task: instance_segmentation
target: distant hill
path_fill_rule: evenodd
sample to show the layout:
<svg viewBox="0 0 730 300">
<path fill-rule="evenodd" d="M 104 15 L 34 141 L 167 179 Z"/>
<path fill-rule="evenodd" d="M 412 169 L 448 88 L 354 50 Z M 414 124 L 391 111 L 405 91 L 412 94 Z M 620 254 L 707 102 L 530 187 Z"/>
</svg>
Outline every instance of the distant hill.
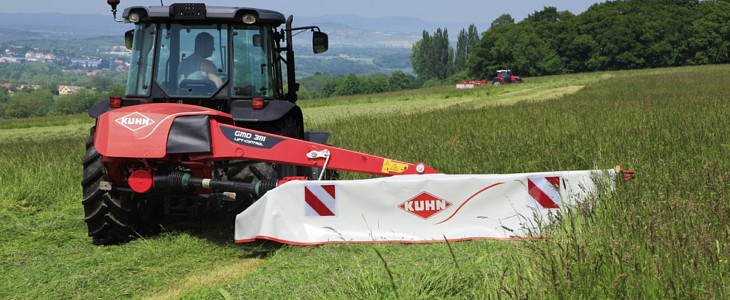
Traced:
<svg viewBox="0 0 730 300">
<path fill-rule="evenodd" d="M 332 45 L 340 45 L 360 47 L 409 47 L 421 38 L 421 33 L 424 29 L 432 33 L 437 28 L 448 28 L 451 33 L 451 37 L 454 41 L 459 31 L 470 25 L 451 22 L 427 21 L 409 17 L 366 18 L 352 15 L 328 15 L 320 17 L 295 17 L 294 23 L 299 26 L 314 25 L 318 26 L 324 31 L 330 34 L 330 41 Z M 0 42 L 34 39 L 71 39 L 87 37 L 121 35 L 126 30 L 131 29 L 131 24 L 121 24 L 113 21 L 111 15 L 93 14 L 62 14 L 46 13 L 16 14 L 0 13 Z M 488 25 L 477 25 L 479 30 L 486 30 Z"/>
<path fill-rule="evenodd" d="M 88 14 L 62 14 L 46 13 L 16 14 L 0 13 L 0 42 L 27 39 L 66 39 L 84 37 L 106 36 L 122 34 L 129 26 L 123 26 L 113 21 L 111 16 Z"/>
<path fill-rule="evenodd" d="M 298 17 L 295 15 L 295 22 L 301 22 L 315 25 L 327 23 L 344 24 L 350 27 L 366 30 L 373 31 L 400 32 L 405 33 L 416 33 L 419 37 L 423 30 L 432 32 L 439 28 L 446 28 L 452 33 L 454 40 L 458 32 L 463 28 L 467 28 L 472 23 L 452 22 L 447 22 L 435 20 L 423 20 L 411 17 L 395 17 L 367 18 L 354 15 L 327 15 L 319 17 Z M 475 24 L 480 31 L 486 31 L 492 20 L 484 20 L 483 23 L 479 23 Z"/>
</svg>

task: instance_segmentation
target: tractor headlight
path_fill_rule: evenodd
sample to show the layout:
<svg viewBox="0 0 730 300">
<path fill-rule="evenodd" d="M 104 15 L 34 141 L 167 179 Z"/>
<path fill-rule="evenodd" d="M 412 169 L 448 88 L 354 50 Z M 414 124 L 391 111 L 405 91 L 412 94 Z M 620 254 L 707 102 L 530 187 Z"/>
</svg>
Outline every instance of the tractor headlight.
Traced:
<svg viewBox="0 0 730 300">
<path fill-rule="evenodd" d="M 132 23 L 136 23 L 140 21 L 140 17 L 139 13 L 130 13 L 128 17 L 128 20 Z"/>
<path fill-rule="evenodd" d="M 257 20 L 257 19 L 256 15 L 252 14 L 244 14 L 242 18 L 242 21 L 246 24 L 250 25 L 255 23 Z"/>
</svg>

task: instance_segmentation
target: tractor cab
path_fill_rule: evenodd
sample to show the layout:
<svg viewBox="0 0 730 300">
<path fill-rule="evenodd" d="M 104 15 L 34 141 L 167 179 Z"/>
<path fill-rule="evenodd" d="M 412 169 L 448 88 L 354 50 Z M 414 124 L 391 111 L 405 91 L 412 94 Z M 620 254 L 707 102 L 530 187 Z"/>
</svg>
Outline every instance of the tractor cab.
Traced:
<svg viewBox="0 0 730 300">
<path fill-rule="evenodd" d="M 121 21 L 134 24 L 134 29 L 125 33 L 125 41 L 132 54 L 124 100 L 122 106 L 142 103 L 171 102 L 198 105 L 230 112 L 232 107 L 242 105 L 238 101 L 249 103 L 254 100 L 264 106 L 273 101 L 295 102 L 298 85 L 295 81 L 294 60 L 292 45 L 292 31 L 311 29 L 313 33 L 313 51 L 318 54 L 327 50 L 327 35 L 314 26 L 291 28 L 292 16 L 287 19 L 279 12 L 251 8 L 207 6 L 203 3 L 180 3 L 167 6 L 134 6 L 124 10 Z"/>
<path fill-rule="evenodd" d="M 521 83 L 522 79 L 518 76 L 514 75 L 511 70 L 497 70 L 497 75 L 493 78 L 492 83 L 494 86 L 498 86 L 503 84 L 512 83 Z"/>
<path fill-rule="evenodd" d="M 510 70 L 501 70 L 497 72 L 499 77 L 500 77 L 505 81 L 510 81 L 512 76 L 512 71 Z"/>
</svg>

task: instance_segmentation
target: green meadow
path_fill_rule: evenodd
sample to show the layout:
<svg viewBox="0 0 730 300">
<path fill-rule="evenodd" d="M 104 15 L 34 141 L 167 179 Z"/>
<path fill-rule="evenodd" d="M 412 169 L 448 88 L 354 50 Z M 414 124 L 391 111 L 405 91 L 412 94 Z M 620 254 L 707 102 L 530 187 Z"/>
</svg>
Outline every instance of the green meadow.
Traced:
<svg viewBox="0 0 730 300">
<path fill-rule="evenodd" d="M 542 239 L 531 241 L 477 241 L 425 244 L 337 244 L 303 247 L 264 242 L 233 244 L 233 229 L 214 215 L 166 226 L 159 235 L 116 246 L 94 246 L 86 233 L 81 202 L 81 163 L 92 120 L 86 116 L 0 121 L 0 299 L 104 298 L 203 299 L 297 298 L 316 299 L 365 298 L 389 299 L 444 298 L 730 298 L 730 92 L 730 65 L 590 73 L 528 78 L 524 84 L 459 90 L 451 86 L 373 95 L 302 101 L 306 130 L 332 131 L 331 145 L 411 162 L 421 161 L 442 172 L 454 174 L 506 173 L 613 168 L 616 164 L 636 171 L 636 178 L 562 213 L 555 223 L 543 229 Z M 365 178 L 360 174 L 342 173 L 341 179 Z"/>
</svg>

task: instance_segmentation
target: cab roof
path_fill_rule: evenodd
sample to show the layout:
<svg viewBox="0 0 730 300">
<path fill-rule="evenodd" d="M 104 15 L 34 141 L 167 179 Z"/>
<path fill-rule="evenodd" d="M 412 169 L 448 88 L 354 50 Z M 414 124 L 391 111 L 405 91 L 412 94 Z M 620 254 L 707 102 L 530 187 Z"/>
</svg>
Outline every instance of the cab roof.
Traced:
<svg viewBox="0 0 730 300">
<path fill-rule="evenodd" d="M 257 18 L 257 23 L 263 23 L 279 25 L 285 22 L 285 18 L 283 14 L 275 11 L 263 9 L 240 7 L 207 6 L 203 3 L 176 3 L 168 6 L 135 6 L 124 9 L 123 18 L 127 21 L 131 13 L 136 13 L 140 14 L 140 22 L 188 21 L 201 21 L 224 22 L 243 23 L 242 19 L 245 14 L 254 14 Z"/>
</svg>

